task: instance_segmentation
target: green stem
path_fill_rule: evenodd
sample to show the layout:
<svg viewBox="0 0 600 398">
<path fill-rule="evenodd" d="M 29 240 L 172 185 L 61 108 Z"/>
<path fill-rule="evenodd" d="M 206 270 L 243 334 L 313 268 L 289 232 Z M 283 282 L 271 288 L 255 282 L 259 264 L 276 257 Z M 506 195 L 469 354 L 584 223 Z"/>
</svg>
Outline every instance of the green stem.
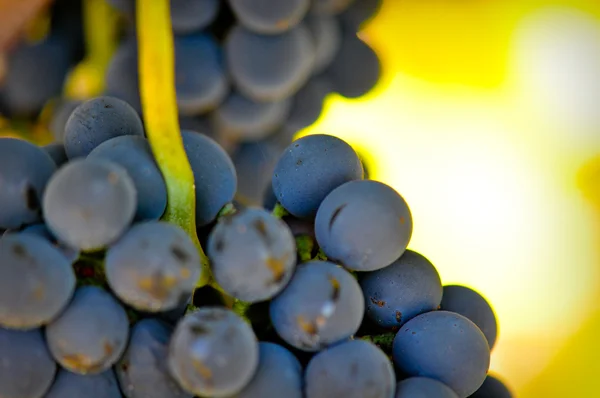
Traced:
<svg viewBox="0 0 600 398">
<path fill-rule="evenodd" d="M 290 214 L 280 203 L 277 203 L 272 211 L 272 215 L 275 217 L 280 219 Z"/>
<path fill-rule="evenodd" d="M 183 146 L 178 119 L 175 88 L 175 68 L 173 35 L 171 25 L 169 0 L 137 0 L 136 7 L 137 29 L 139 52 L 139 65 L 140 91 L 146 132 L 153 152 L 166 183 L 168 199 L 167 208 L 162 220 L 176 224 L 186 231 L 197 247 L 201 257 L 202 272 L 197 286 L 203 286 L 209 283 L 212 279 L 208 260 L 197 238 L 195 222 L 195 195 L 194 176 Z"/>
<path fill-rule="evenodd" d="M 306 262 L 312 260 L 312 252 L 314 248 L 315 243 L 312 237 L 306 235 L 296 236 L 296 244 L 298 256 L 301 262 Z"/>
<path fill-rule="evenodd" d="M 384 333 L 379 335 L 369 335 L 360 337 L 360 339 L 371 342 L 379 347 L 386 353 L 391 353 L 394 339 L 397 334 L 393 332 Z"/>
</svg>

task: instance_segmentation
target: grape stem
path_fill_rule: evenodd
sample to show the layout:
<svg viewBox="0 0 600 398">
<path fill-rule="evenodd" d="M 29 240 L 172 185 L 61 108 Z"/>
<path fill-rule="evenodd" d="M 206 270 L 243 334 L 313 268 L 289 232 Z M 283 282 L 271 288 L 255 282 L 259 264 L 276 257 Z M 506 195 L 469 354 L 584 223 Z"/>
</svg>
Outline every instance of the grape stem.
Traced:
<svg viewBox="0 0 600 398">
<path fill-rule="evenodd" d="M 379 335 L 369 335 L 360 337 L 360 339 L 368 341 L 378 346 L 387 354 L 391 353 L 394 339 L 396 335 L 393 331 L 388 333 L 384 333 Z"/>
<path fill-rule="evenodd" d="M 208 284 L 212 278 L 208 260 L 198 240 L 195 223 L 195 189 L 193 173 L 184 149 L 178 119 L 175 88 L 175 75 L 174 42 L 170 18 L 169 0 L 137 0 L 136 7 L 137 31 L 139 51 L 139 71 L 141 100 L 146 131 L 152 150 L 166 183 L 168 199 L 166 211 L 162 220 L 176 224 L 186 231 L 197 247 L 201 256 L 202 270 L 201 277 L 197 283 L 198 287 Z"/>
</svg>

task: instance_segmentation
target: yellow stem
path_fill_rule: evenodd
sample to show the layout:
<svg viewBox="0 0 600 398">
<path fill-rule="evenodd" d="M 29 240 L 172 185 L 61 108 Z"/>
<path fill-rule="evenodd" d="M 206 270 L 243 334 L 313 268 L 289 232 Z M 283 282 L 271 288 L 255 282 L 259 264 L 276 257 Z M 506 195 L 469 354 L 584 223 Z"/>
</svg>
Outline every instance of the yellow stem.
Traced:
<svg viewBox="0 0 600 398">
<path fill-rule="evenodd" d="M 140 94 L 146 131 L 153 152 L 166 183 L 168 196 L 167 209 L 162 219 L 178 225 L 184 229 L 194 241 L 198 248 L 202 259 L 203 273 L 198 285 L 204 287 L 211 279 L 208 261 L 197 238 L 195 223 L 195 197 L 194 176 L 185 152 L 179 126 L 176 101 L 174 63 L 174 46 L 170 15 L 169 0 L 137 0 L 136 9 L 139 61 Z"/>
</svg>

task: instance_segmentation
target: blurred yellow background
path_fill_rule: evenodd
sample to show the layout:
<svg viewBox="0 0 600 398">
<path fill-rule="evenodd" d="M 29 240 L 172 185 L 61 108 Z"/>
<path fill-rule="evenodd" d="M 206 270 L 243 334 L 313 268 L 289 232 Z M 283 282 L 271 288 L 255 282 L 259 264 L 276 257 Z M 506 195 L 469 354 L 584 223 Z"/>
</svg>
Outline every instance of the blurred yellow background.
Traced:
<svg viewBox="0 0 600 398">
<path fill-rule="evenodd" d="M 391 184 L 407 199 L 413 213 L 415 228 L 411 247 L 429 257 L 438 268 L 444 283 L 461 283 L 475 288 L 492 302 L 500 321 L 500 337 L 492 357 L 492 370 L 510 385 L 518 397 L 600 397 L 600 173 L 600 115 L 600 2 L 596 0 L 386 0 L 377 18 L 363 30 L 363 38 L 376 48 L 383 62 L 384 77 L 374 92 L 358 101 L 333 97 L 328 101 L 326 114 L 303 134 L 326 132 L 347 139 L 368 154 L 373 177 Z"/>
</svg>

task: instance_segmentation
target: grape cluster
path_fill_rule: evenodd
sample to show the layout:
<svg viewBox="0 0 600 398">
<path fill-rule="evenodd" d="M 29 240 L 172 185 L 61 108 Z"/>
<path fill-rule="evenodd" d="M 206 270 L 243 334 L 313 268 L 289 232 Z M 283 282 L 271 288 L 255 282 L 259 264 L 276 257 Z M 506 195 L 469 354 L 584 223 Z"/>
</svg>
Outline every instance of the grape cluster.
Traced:
<svg viewBox="0 0 600 398">
<path fill-rule="evenodd" d="M 168 205 L 167 182 L 149 142 L 140 115 L 136 37 L 126 34 L 107 71 L 107 94 L 85 101 L 65 101 L 55 112 L 51 126 L 57 142 L 43 147 L 13 137 L 0 139 L 0 398 L 183 398 L 187 397 L 234 398 L 422 398 L 511 397 L 509 390 L 488 371 L 498 327 L 493 309 L 481 294 L 465 286 L 443 286 L 436 268 L 424 255 L 408 249 L 414 224 L 407 201 L 389 185 L 368 179 L 361 160 L 350 144 L 330 135 L 311 135 L 292 142 L 293 134 L 318 119 L 325 97 L 332 91 L 348 97 L 363 96 L 375 83 L 381 70 L 376 55 L 355 33 L 380 5 L 379 0 L 171 0 L 171 22 L 175 35 L 176 87 L 183 148 L 194 177 L 196 233 L 209 259 L 210 270 L 202 267 L 202 254 L 193 238 L 180 227 L 161 219 Z M 13 114 L 29 114 L 44 101 L 21 101 L 5 84 L 0 101 Z M 134 15 L 134 0 L 111 1 L 127 15 Z M 19 87 L 18 71 L 9 68 L 9 82 Z M 208 286 L 196 286 L 204 277 L 212 280 Z"/>
</svg>

